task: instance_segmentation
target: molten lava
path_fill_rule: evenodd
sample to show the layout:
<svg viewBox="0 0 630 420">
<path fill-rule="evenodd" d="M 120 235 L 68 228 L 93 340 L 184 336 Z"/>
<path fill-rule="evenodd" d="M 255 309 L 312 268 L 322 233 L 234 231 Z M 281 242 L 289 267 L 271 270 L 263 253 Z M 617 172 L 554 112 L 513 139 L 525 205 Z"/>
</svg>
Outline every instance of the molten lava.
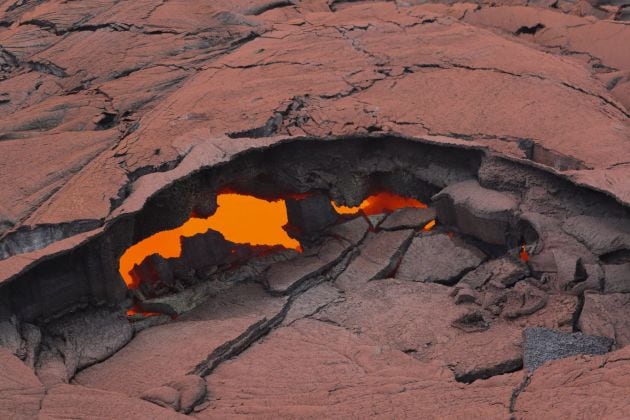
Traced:
<svg viewBox="0 0 630 420">
<path fill-rule="evenodd" d="M 437 222 L 435 219 L 429 222 L 423 227 L 423 231 L 430 231 L 436 226 Z"/>
<path fill-rule="evenodd" d="M 370 196 L 363 201 L 360 205 L 355 207 L 339 206 L 332 202 L 332 204 L 338 214 L 346 214 L 351 215 L 361 212 L 366 215 L 373 215 L 387 212 L 391 212 L 398 209 L 408 207 L 423 208 L 427 208 L 427 205 L 415 199 L 403 197 L 398 195 L 386 192 L 382 192 Z"/>
<path fill-rule="evenodd" d="M 172 230 L 160 232 L 130 247 L 121 257 L 119 269 L 121 275 L 130 289 L 139 287 L 140 279 L 130 275 L 134 265 L 141 264 L 144 259 L 153 254 L 158 254 L 165 258 L 178 258 L 181 254 L 181 237 L 189 237 L 206 232 L 211 229 L 221 233 L 225 239 L 234 243 L 254 245 L 275 246 L 279 245 L 291 249 L 301 250 L 300 242 L 288 236 L 284 228 L 288 221 L 285 201 L 281 199 L 273 201 L 269 201 L 250 196 L 233 193 L 218 194 L 217 200 L 218 208 L 212 216 L 204 219 L 192 217 L 180 227 Z"/>
<path fill-rule="evenodd" d="M 528 262 L 529 260 L 529 255 L 527 251 L 526 246 L 527 245 L 523 244 L 521 246 L 519 255 L 521 260 L 524 262 Z"/>
</svg>

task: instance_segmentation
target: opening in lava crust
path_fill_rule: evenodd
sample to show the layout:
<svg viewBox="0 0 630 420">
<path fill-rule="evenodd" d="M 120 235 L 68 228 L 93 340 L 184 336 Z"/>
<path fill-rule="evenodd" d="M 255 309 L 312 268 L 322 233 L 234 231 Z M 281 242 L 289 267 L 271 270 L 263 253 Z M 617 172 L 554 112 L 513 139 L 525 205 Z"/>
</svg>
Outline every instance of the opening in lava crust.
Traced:
<svg viewBox="0 0 630 420">
<path fill-rule="evenodd" d="M 221 234 L 225 240 L 238 244 L 268 247 L 279 247 L 302 252 L 302 246 L 298 240 L 289 236 L 287 232 L 288 219 L 285 199 L 268 200 L 249 195 L 230 192 L 222 192 L 217 195 L 217 211 L 207 218 L 199 218 L 194 215 L 180 227 L 157 233 L 128 248 L 120 259 L 120 273 L 128 288 L 137 288 L 141 281 L 140 275 L 134 268 L 140 265 L 148 256 L 156 254 L 166 259 L 177 258 L 181 256 L 181 238 L 194 236 L 212 230 Z M 427 208 L 427 205 L 413 198 L 404 197 L 388 192 L 379 192 L 368 197 L 358 206 L 353 207 L 338 205 L 331 200 L 334 210 L 341 215 L 373 215 L 392 212 L 402 208 Z M 296 200 L 306 199 L 309 194 L 293 195 Z M 434 220 L 423 227 L 428 231 L 436 224 Z"/>
<path fill-rule="evenodd" d="M 129 301 L 144 302 L 143 311 L 174 313 L 180 311 L 154 301 L 187 291 L 207 297 L 208 291 L 196 293 L 208 284 L 225 285 L 240 278 L 268 282 L 268 268 L 282 260 L 292 260 L 304 250 L 304 256 L 312 255 L 330 236 L 341 237 L 334 229 L 355 218 L 364 218 L 370 223 L 369 234 L 404 229 L 446 236 L 472 245 L 491 258 L 507 254 L 532 266 L 535 276 L 546 277 L 550 271 L 544 237 L 550 221 L 540 215 L 541 205 L 566 219 L 583 214 L 610 214 L 625 218 L 626 210 L 607 196 L 572 184 L 559 176 L 547 173 L 524 162 L 484 155 L 483 150 L 431 144 L 390 136 L 341 138 L 332 140 L 296 139 L 238 153 L 214 164 L 204 165 L 192 152 L 190 158 L 196 167 L 183 163 L 171 172 L 144 175 L 143 180 L 154 189 L 130 189 L 131 196 L 122 195 L 117 210 L 101 231 L 71 249 L 41 260 L 14 276 L 5 287 L 11 298 L 11 311 L 26 320 L 46 320 L 88 305 L 129 305 Z M 602 257 L 617 263 L 625 262 L 623 250 L 613 250 Z M 407 217 L 419 217 L 420 209 L 433 216 L 411 225 L 401 222 Z M 558 191 L 531 199 L 530 185 L 545 185 L 535 191 Z M 396 274 L 395 265 L 379 275 Z M 464 273 L 446 280 L 446 284 L 456 282 Z M 395 211 L 403 207 L 415 209 L 415 213 Z M 48 289 L 45 297 L 34 291 Z M 582 257 L 588 264 L 594 257 Z M 404 254 L 408 242 L 398 252 Z M 57 284 L 53 291 L 47 284 Z M 381 213 L 394 213 L 390 218 Z"/>
<path fill-rule="evenodd" d="M 235 193 L 225 192 L 217 195 L 217 209 L 214 214 L 206 218 L 192 217 L 178 228 L 157 233 L 127 249 L 120 260 L 120 273 L 128 287 L 137 289 L 141 280 L 134 267 L 141 264 L 147 256 L 156 254 L 166 259 L 181 257 L 181 238 L 204 234 L 209 230 L 213 230 L 221 234 L 226 240 L 234 243 L 255 246 L 278 246 L 288 249 L 301 250 L 301 246 L 296 239 L 289 237 L 285 229 L 288 222 L 285 199 L 267 200 L 252 196 Z"/>
<path fill-rule="evenodd" d="M 36 325 L 57 355 L 68 351 L 57 339 L 71 329 L 74 341 L 99 349 L 68 369 L 84 369 L 81 380 L 92 374 L 88 365 L 107 358 L 130 341 L 135 332 L 150 328 L 143 336 L 152 344 L 140 350 L 123 352 L 138 364 L 153 363 L 146 351 L 185 357 L 188 371 L 206 377 L 222 361 L 233 357 L 267 333 L 275 341 L 274 329 L 324 320 L 319 327 L 347 332 L 358 326 L 368 336 L 383 337 L 404 327 L 412 338 L 387 342 L 410 357 L 428 351 L 453 368 L 454 380 L 466 383 L 522 369 L 536 369 L 540 360 L 526 356 L 540 342 L 587 340 L 600 353 L 626 337 L 611 326 L 611 337 L 585 338 L 573 331 L 602 335 L 591 321 L 611 312 L 630 326 L 630 318 L 614 306 L 628 290 L 624 277 L 630 260 L 629 212 L 615 200 L 524 162 L 485 154 L 483 150 L 463 149 L 388 136 L 374 138 L 306 139 L 286 141 L 208 161 L 207 150 L 192 154 L 171 171 L 145 175 L 122 198 L 111 218 L 99 231 L 85 233 L 85 239 L 71 238 L 72 246 L 34 262 L 4 285 L 5 311 L 25 325 Z M 186 352 L 170 353 L 164 348 L 179 340 L 186 343 Z M 216 347 L 206 348 L 206 337 L 225 336 Z M 129 346 L 142 346 L 142 340 L 132 340 Z M 189 346 L 190 336 L 203 337 Z M 116 355 L 104 363 L 118 364 Z M 497 343 L 504 343 L 501 352 L 494 351 Z M 160 371 L 159 365 L 142 372 Z M 446 341 L 434 340 L 433 331 Z"/>
</svg>

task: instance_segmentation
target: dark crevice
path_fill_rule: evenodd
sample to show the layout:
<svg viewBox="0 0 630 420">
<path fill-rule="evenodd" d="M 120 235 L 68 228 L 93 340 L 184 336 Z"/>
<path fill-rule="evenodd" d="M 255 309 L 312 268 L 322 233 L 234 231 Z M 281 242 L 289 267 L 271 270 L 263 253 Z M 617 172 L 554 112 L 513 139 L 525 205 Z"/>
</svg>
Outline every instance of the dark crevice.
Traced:
<svg viewBox="0 0 630 420">
<path fill-rule="evenodd" d="M 68 223 L 39 225 L 34 227 L 23 227 L 7 234 L 1 238 L 0 245 L 0 260 L 8 258 L 12 256 L 41 249 L 55 242 L 96 228 L 102 224 L 97 220 L 79 220 L 74 222 Z"/>
<path fill-rule="evenodd" d="M 53 22 L 40 19 L 32 19 L 20 23 L 20 25 L 31 25 L 54 34 L 57 36 L 63 36 L 71 33 L 82 32 L 95 32 L 101 30 L 110 30 L 116 32 L 125 32 L 132 31 L 148 35 L 173 34 L 180 34 L 179 32 L 172 30 L 157 29 L 149 30 L 133 25 L 122 23 L 110 22 L 98 24 L 81 24 L 65 29 L 61 29 Z"/>
<path fill-rule="evenodd" d="M 263 319 L 250 326 L 247 330 L 236 338 L 225 343 L 213 351 L 206 360 L 197 365 L 190 373 L 204 377 L 208 375 L 218 366 L 223 362 L 239 355 L 253 344 L 265 336 L 281 323 L 287 314 L 290 307 L 290 302 L 287 302 L 279 313 L 270 319 Z"/>
<path fill-rule="evenodd" d="M 236 338 L 225 343 L 210 354 L 207 359 L 199 364 L 190 373 L 204 377 L 208 375 L 218 366 L 223 362 L 238 356 L 251 346 L 267 335 L 273 330 L 282 324 L 293 304 L 303 293 L 316 286 L 326 281 L 334 281 L 340 272 L 344 270 L 348 263 L 348 257 L 356 247 L 352 246 L 331 264 L 307 277 L 293 287 L 288 291 L 289 297 L 281 311 L 270 319 L 262 319 L 251 326 L 242 334 Z M 319 312 L 329 304 L 325 304 L 317 308 L 313 313 L 302 318 L 309 318 Z"/>
<path fill-rule="evenodd" d="M 227 136 L 234 139 L 245 138 L 258 138 L 269 137 L 279 133 L 281 127 L 293 126 L 298 127 L 308 120 L 299 117 L 286 121 L 291 114 L 298 112 L 305 107 L 308 100 L 308 96 L 300 97 L 299 96 L 293 98 L 284 108 L 278 111 L 274 112 L 273 116 L 269 118 L 263 126 L 237 132 L 227 133 Z"/>
<path fill-rule="evenodd" d="M 580 293 L 577 297 L 578 301 L 574 312 L 572 318 L 572 332 L 581 332 L 581 331 L 579 327 L 579 320 L 584 306 L 585 300 L 584 293 Z"/>
<path fill-rule="evenodd" d="M 523 366 L 523 360 L 519 357 L 518 359 L 508 360 L 500 363 L 494 366 L 471 371 L 464 374 L 455 374 L 455 380 L 459 382 L 469 384 L 480 379 L 487 379 L 492 377 L 522 370 Z"/>
<path fill-rule="evenodd" d="M 287 7 L 295 5 L 294 1 L 290 0 L 275 0 L 268 3 L 258 6 L 256 6 L 246 10 L 243 14 L 247 16 L 257 16 L 262 14 L 268 11 L 275 9 Z"/>
<path fill-rule="evenodd" d="M 17 8 L 26 7 L 32 7 L 37 5 L 43 2 L 45 0 L 37 0 L 33 1 L 27 0 L 17 0 L 17 1 L 7 8 L 6 11 L 7 13 L 19 9 Z"/>
<path fill-rule="evenodd" d="M 604 103 L 614 108 L 623 114 L 625 117 L 630 118 L 630 113 L 623 108 L 612 101 L 600 95 L 595 94 L 573 85 L 565 82 L 561 82 L 562 85 L 571 89 L 579 92 L 596 98 L 600 100 Z"/>
<path fill-rule="evenodd" d="M 615 264 L 613 265 L 621 264 L 630 263 L 630 250 L 626 249 L 619 250 L 604 254 L 600 256 L 600 260 L 605 264 Z"/>
<path fill-rule="evenodd" d="M 532 378 L 528 375 L 526 375 L 520 385 L 514 389 L 511 396 L 509 407 L 509 411 L 511 415 L 509 420 L 516 420 L 516 418 L 513 414 L 515 411 L 516 403 L 519 396 L 527 387 Z"/>
<path fill-rule="evenodd" d="M 158 166 L 154 166 L 150 165 L 141 167 L 127 174 L 128 181 L 122 186 L 120 188 L 116 197 L 111 199 L 110 200 L 110 212 L 119 207 L 122 203 L 132 192 L 132 184 L 141 177 L 153 173 L 164 172 L 172 170 L 178 166 L 185 157 L 185 155 L 179 155 L 176 159 L 162 163 Z M 154 153 L 159 154 L 159 149 Z M 129 128 L 133 129 L 134 125 Z"/>
<path fill-rule="evenodd" d="M 329 9 L 333 12 L 337 11 L 338 10 L 338 6 L 343 4 L 361 2 L 375 2 L 382 1 L 389 2 L 393 2 L 396 0 L 343 0 L 329 0 L 328 5 Z"/>
<path fill-rule="evenodd" d="M 53 75 L 62 78 L 68 77 L 68 75 L 64 69 L 51 62 L 46 62 L 30 61 L 25 64 L 33 71 Z"/>
<path fill-rule="evenodd" d="M 96 124 L 95 130 L 99 131 L 100 130 L 107 130 L 112 128 L 118 125 L 119 120 L 118 118 L 118 114 L 113 112 L 103 112 L 101 116 L 95 124 Z"/>
<path fill-rule="evenodd" d="M 536 25 L 530 26 L 522 26 L 515 31 L 514 33 L 515 35 L 528 34 L 532 35 L 536 34 L 539 30 L 545 29 L 545 25 L 541 23 L 537 23 Z"/>
</svg>

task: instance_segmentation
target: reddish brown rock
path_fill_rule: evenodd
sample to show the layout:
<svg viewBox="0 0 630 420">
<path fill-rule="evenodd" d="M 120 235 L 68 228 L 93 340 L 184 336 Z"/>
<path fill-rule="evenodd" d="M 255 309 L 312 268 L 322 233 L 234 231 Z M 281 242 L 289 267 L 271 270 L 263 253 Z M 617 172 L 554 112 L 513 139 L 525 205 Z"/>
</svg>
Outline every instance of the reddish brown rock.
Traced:
<svg viewBox="0 0 630 420">
<path fill-rule="evenodd" d="M 587 334 L 607 337 L 615 340 L 615 348 L 620 348 L 630 344 L 630 317 L 628 314 L 628 308 L 630 305 L 630 296 L 622 293 L 605 294 L 585 293 L 584 300 L 584 306 L 580 315 L 578 325 L 581 331 Z"/>
<path fill-rule="evenodd" d="M 142 399 L 153 403 L 161 406 L 171 408 L 176 411 L 179 411 L 180 407 L 180 393 L 175 389 L 169 386 L 162 386 L 154 388 L 145 391 L 141 396 Z"/>
<path fill-rule="evenodd" d="M 185 413 L 190 413 L 196 405 L 200 404 L 205 398 L 207 394 L 206 382 L 200 377 L 196 375 L 187 375 L 170 382 L 168 385 L 179 392 L 179 398 L 180 410 Z"/>
<path fill-rule="evenodd" d="M 50 419 L 58 419 L 71 417 L 76 418 L 123 418 L 128 416 L 139 419 L 185 419 L 185 416 L 174 412 L 170 409 L 162 407 L 140 399 L 127 396 L 119 392 L 106 391 L 75 385 L 58 385 L 48 391 L 39 411 L 39 418 Z"/>
<path fill-rule="evenodd" d="M 317 318 L 341 325 L 357 333 L 365 334 L 380 343 L 408 353 L 425 362 L 437 361 L 454 370 L 456 379 L 465 382 L 519 369 L 521 362 L 520 329 L 504 322 L 497 322 L 479 332 L 470 332 L 450 326 L 469 311 L 465 306 L 455 304 L 449 296 L 450 289 L 444 286 L 432 284 L 415 283 L 392 279 L 373 281 L 362 287 L 346 293 L 344 302 L 329 305 L 317 314 Z"/>
<path fill-rule="evenodd" d="M 462 233 L 471 235 L 487 243 L 502 245 L 506 244 L 510 223 L 515 216 L 517 208 L 517 202 L 509 195 L 481 187 L 477 181 L 471 180 L 451 185 L 433 197 L 435 203 L 437 216 L 441 222 L 450 225 L 457 226 Z"/>
<path fill-rule="evenodd" d="M 13 215 L 15 224 L 70 223 L 80 219 L 101 220 L 111 212 L 110 202 L 130 180 L 126 175 L 146 167 L 152 170 L 186 155 L 191 147 L 229 133 L 239 133 L 265 126 L 276 113 L 289 113 L 274 131 L 280 134 L 355 134 L 374 127 L 410 135 L 433 135 L 433 142 L 458 141 L 462 139 L 505 151 L 502 140 L 529 139 L 549 150 L 583 161 L 585 166 L 603 170 L 628 159 L 622 146 L 626 133 L 623 114 L 585 68 L 510 39 L 454 21 L 420 6 L 398 7 L 392 3 L 353 4 L 333 13 L 321 2 L 303 2 L 298 9 L 286 3 L 259 16 L 250 15 L 266 10 L 267 3 L 229 2 L 170 2 L 140 5 L 92 3 L 65 10 L 49 3 L 17 7 L 9 13 L 12 25 L 0 29 L 0 44 L 11 56 L 7 83 L 2 83 L 11 117 L 2 123 L 7 136 L 28 136 L 29 143 L 14 144 L 15 150 L 5 155 L 7 166 L 16 161 L 16 153 L 26 154 L 33 142 L 41 142 L 42 131 L 61 139 L 50 146 L 54 158 L 49 164 L 74 169 L 52 187 L 48 170 L 32 180 L 20 176 L 18 185 L 37 191 L 35 199 Z M 574 24 L 585 21 L 553 10 L 515 9 L 511 16 L 543 15 L 547 26 L 558 20 L 559 44 L 567 50 L 593 54 L 610 66 L 627 69 L 623 23 L 600 21 L 587 25 Z M 77 148 L 67 142 L 109 126 L 121 128 L 105 139 L 95 139 L 89 158 L 63 155 L 60 148 Z M 570 174 L 578 180 L 602 187 L 601 178 L 595 172 Z M 615 176 L 607 188 L 623 198 L 624 188 Z M 508 29 L 533 26 L 544 18 L 532 17 Z M 25 202 L 31 193 L 22 188 L 11 201 Z M 242 101 L 234 93 L 245 88 L 250 97 L 264 100 Z M 289 105 L 293 99 L 309 97 L 297 112 Z M 505 11 L 483 8 L 473 16 L 495 12 L 502 19 Z M 541 31 L 542 43 L 555 39 L 551 31 Z M 426 41 L 406 49 L 406 42 L 418 37 Z M 191 136 L 201 123 L 205 127 L 203 136 Z M 594 137 L 601 139 L 595 149 L 589 140 Z M 172 94 L 187 78 L 191 82 Z M 425 92 L 421 97 L 409 95 L 418 90 Z M 17 80 L 23 88 L 10 90 Z M 252 40 L 255 35 L 265 32 L 267 36 Z M 48 194 L 36 187 L 48 186 Z M 340 52 L 333 56 L 325 53 L 331 50 Z"/>
<path fill-rule="evenodd" d="M 463 416 L 475 418 L 508 416 L 508 403 L 512 390 L 519 380 L 517 376 L 507 375 L 468 385 L 456 383 L 448 370 L 432 364 L 421 362 L 409 356 L 380 344 L 363 335 L 356 335 L 342 328 L 316 321 L 304 320 L 276 331 L 263 343 L 254 347 L 241 357 L 225 364 L 207 379 L 215 397 L 207 409 L 197 414 L 197 418 L 208 418 L 232 416 L 319 418 L 340 416 L 365 417 L 412 418 L 439 415 L 447 417 Z"/>
<path fill-rule="evenodd" d="M 630 196 L 628 82 L 630 33 L 622 10 L 614 4 L 544 0 L 452 5 L 405 1 L 148 0 L 132 2 L 89 0 L 78 2 L 0 0 L 0 221 L 0 315 L 15 311 L 27 321 L 51 327 L 43 336 L 23 322 L 2 322 L 0 342 L 32 366 L 50 389 L 44 398 L 41 385 L 13 355 L 6 359 L 8 384 L 0 390 L 0 417 L 93 417 L 182 418 L 172 410 L 140 400 L 138 396 L 203 417 L 455 417 L 626 417 L 625 354 L 551 362 L 534 373 L 530 385 L 517 374 L 495 375 L 520 368 L 520 330 L 533 325 L 571 332 L 579 308 L 577 296 L 586 290 L 626 292 L 625 272 L 619 267 L 599 269 L 599 262 L 623 258 L 630 246 L 625 227 Z M 151 212 L 171 228 L 192 213 L 209 215 L 230 163 L 247 156 L 241 176 L 279 181 L 285 174 L 257 173 L 257 158 L 272 147 L 355 142 L 361 154 L 396 144 L 398 154 L 382 158 L 377 153 L 355 168 L 344 152 L 330 160 L 343 167 L 338 176 L 298 164 L 297 152 L 284 162 L 299 168 L 285 183 L 293 193 L 313 188 L 346 205 L 356 205 L 377 186 L 429 197 L 442 190 L 451 202 L 438 222 L 496 245 L 505 245 L 508 234 L 525 234 L 532 274 L 513 261 L 515 243 L 506 258 L 482 264 L 485 255 L 459 256 L 463 247 L 441 234 L 417 236 L 399 267 L 399 262 L 428 211 L 404 210 L 391 215 L 366 237 L 367 221 L 359 217 L 292 261 L 278 262 L 262 276 L 267 267 L 239 267 L 230 280 L 259 281 L 280 298 L 271 297 L 258 285 L 241 283 L 226 292 L 229 275 L 190 289 L 170 300 L 150 302 L 180 315 L 215 293 L 208 303 L 168 324 L 147 327 L 115 355 L 103 361 L 131 337 L 131 326 L 120 322 L 115 329 L 93 322 L 104 334 L 84 334 L 72 323 L 53 328 L 50 320 L 101 304 L 128 305 L 126 288 L 117 273 L 116 261 L 125 247 L 164 227 L 146 216 Z M 627 330 L 623 294 L 588 294 L 577 326 L 624 343 Z M 214 245 L 191 241 L 185 252 L 187 264 L 205 271 Z M 440 285 L 380 279 L 396 275 L 401 278 L 461 282 L 453 291 Z M 207 389 L 192 372 L 209 377 L 211 401 L 202 403 Z M 56 385 L 92 363 L 75 378 L 80 385 Z M 319 196 L 328 212 L 320 228 L 332 221 L 327 196 Z M 420 253 L 416 244 L 431 237 L 442 242 L 426 244 Z M 369 222 L 376 228 L 383 218 L 375 215 Z"/>
<path fill-rule="evenodd" d="M 480 265 L 486 258 L 482 251 L 455 238 L 451 238 L 445 234 L 423 234 L 414 238 L 403 258 L 395 276 L 400 279 L 421 282 L 432 282 L 451 285 L 457 282 L 464 274 Z"/>
<path fill-rule="evenodd" d="M 629 356 L 630 346 L 605 356 L 579 356 L 550 363 L 537 370 L 524 390 L 518 395 L 514 408 L 516 418 L 533 419 L 544 417 L 552 413 L 554 417 L 571 418 L 583 416 L 591 418 L 624 417 L 630 415 L 625 396 L 629 390 L 628 375 L 630 371 Z"/>
<path fill-rule="evenodd" d="M 286 299 L 268 297 L 260 286 L 253 284 L 241 284 L 214 298 L 210 298 L 205 305 L 200 306 L 174 322 L 141 331 L 132 342 L 106 361 L 80 372 L 74 380 L 81 385 L 119 392 L 132 396 L 140 396 L 145 391 L 178 379 L 198 368 L 204 371 L 212 368 L 216 358 L 229 357 L 229 348 L 222 347 L 225 343 L 233 342 L 236 347 L 240 341 L 250 339 L 248 329 L 264 328 L 266 322 L 271 322 L 282 313 Z"/>
<path fill-rule="evenodd" d="M 431 208 L 424 209 L 422 208 L 404 208 L 398 210 L 387 216 L 384 222 L 379 225 L 379 228 L 385 230 L 408 229 L 418 229 L 423 228 L 426 224 L 435 219 L 435 210 Z"/>
<path fill-rule="evenodd" d="M 310 280 L 330 269 L 355 247 L 366 235 L 368 228 L 368 223 L 362 218 L 356 218 L 350 221 L 334 227 L 330 232 L 330 236 L 325 238 L 323 243 L 309 249 L 294 259 L 272 265 L 264 276 L 267 287 L 273 294 L 285 294 L 294 290 Z"/>
<path fill-rule="evenodd" d="M 384 231 L 368 234 L 359 248 L 359 254 L 336 280 L 335 284 L 344 290 L 349 290 L 362 285 L 371 280 L 390 276 L 396 269 L 415 232 L 412 230 L 399 230 L 397 231 Z"/>
<path fill-rule="evenodd" d="M 2 373 L 0 375 L 0 415 L 4 418 L 9 418 L 24 419 L 36 417 L 40 407 L 45 391 L 42 384 L 28 367 L 14 355 L 4 348 L 0 348 L 0 365 Z"/>
</svg>

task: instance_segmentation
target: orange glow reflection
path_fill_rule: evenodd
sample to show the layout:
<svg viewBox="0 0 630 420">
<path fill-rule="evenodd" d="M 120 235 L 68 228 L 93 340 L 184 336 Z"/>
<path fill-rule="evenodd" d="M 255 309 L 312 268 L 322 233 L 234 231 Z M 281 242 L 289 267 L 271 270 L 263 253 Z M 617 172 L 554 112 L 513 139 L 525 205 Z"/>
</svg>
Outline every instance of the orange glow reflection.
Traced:
<svg viewBox="0 0 630 420">
<path fill-rule="evenodd" d="M 373 215 L 396 210 L 402 208 L 408 207 L 423 208 L 427 208 L 427 205 L 415 199 L 403 197 L 398 195 L 386 192 L 382 192 L 370 196 L 363 201 L 360 205 L 355 207 L 339 206 L 332 202 L 332 205 L 339 214 L 355 214 L 362 212 L 366 215 Z"/>
<path fill-rule="evenodd" d="M 285 200 L 268 201 L 251 196 L 229 193 L 218 194 L 217 201 L 218 207 L 215 214 L 205 219 L 192 217 L 180 227 L 172 230 L 160 232 L 130 247 L 121 257 L 119 269 L 121 275 L 130 289 L 139 287 L 140 279 L 132 277 L 131 272 L 135 264 L 140 264 L 147 257 L 153 254 L 158 254 L 165 258 L 178 258 L 181 253 L 181 237 L 189 237 L 206 232 L 212 229 L 222 234 L 225 239 L 234 243 L 256 245 L 273 246 L 280 245 L 290 249 L 301 250 L 299 242 L 289 236 L 283 228 L 288 222 Z"/>
</svg>

